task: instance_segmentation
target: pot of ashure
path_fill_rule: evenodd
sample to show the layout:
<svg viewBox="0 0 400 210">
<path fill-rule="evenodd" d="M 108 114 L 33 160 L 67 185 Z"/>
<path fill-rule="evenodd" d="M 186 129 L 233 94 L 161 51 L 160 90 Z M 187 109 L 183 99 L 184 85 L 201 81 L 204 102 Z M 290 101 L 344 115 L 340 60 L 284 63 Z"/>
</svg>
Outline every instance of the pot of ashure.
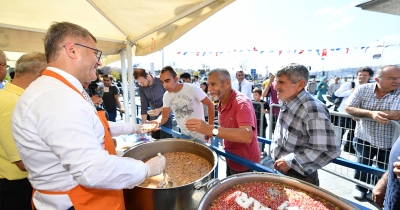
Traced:
<svg viewBox="0 0 400 210">
<path fill-rule="evenodd" d="M 145 187 L 137 186 L 132 189 L 125 189 L 124 191 L 125 205 L 127 210 L 154 210 L 171 210 L 196 209 L 200 201 L 206 192 L 206 188 L 194 187 L 197 186 L 201 186 L 214 178 L 214 173 L 217 163 L 217 157 L 216 153 L 204 144 L 194 140 L 188 140 L 170 138 L 138 143 L 126 151 L 122 157 L 130 157 L 139 160 L 143 160 L 157 156 L 158 152 L 165 156 L 168 154 L 174 154 L 183 152 L 193 154 L 202 157 L 210 164 L 210 171 L 200 178 L 187 184 L 179 186 L 179 183 L 174 182 L 172 188 L 164 188 L 164 186 L 159 186 Z M 173 177 L 169 174 L 168 180 L 173 181 Z M 159 175 L 161 182 L 163 179 L 163 174 Z M 183 162 L 190 164 L 190 160 Z M 168 166 L 168 157 L 166 163 Z M 180 171 L 180 168 L 175 169 Z"/>
<path fill-rule="evenodd" d="M 211 180 L 204 185 L 208 190 L 200 202 L 197 210 L 231 209 L 262 209 L 266 210 L 307 209 L 325 209 L 346 210 L 360 209 L 342 198 L 321 188 L 301 180 L 282 175 L 259 172 L 253 172 L 229 176 L 221 180 L 215 179 Z"/>
</svg>

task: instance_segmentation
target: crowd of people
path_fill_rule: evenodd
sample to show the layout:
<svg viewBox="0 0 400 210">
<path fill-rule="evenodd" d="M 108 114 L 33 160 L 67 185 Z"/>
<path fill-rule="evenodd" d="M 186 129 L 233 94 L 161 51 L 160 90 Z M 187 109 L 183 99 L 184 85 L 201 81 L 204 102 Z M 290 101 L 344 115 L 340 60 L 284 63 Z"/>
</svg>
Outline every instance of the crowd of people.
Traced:
<svg viewBox="0 0 400 210">
<path fill-rule="evenodd" d="M 244 71 L 236 71 L 236 80 L 232 81 L 229 71 L 220 67 L 209 72 L 207 81 L 200 83 L 198 77 L 185 73 L 180 75 L 170 66 L 163 67 L 159 76 L 151 75 L 147 70 L 139 68 L 134 70 L 134 78 L 139 85 L 139 96 L 141 100 L 141 123 L 157 124 L 152 138 L 163 139 L 172 135 L 159 130 L 159 126 L 171 127 L 173 115 L 182 133 L 197 140 L 208 142 L 211 136 L 223 139 L 224 150 L 259 164 L 264 147 L 259 148 L 257 136 L 265 137 L 266 115 L 272 115 L 273 122 L 269 122 L 274 131 L 271 141 L 271 155 L 274 161 L 274 169 L 281 173 L 319 186 L 318 170 L 340 156 L 342 143 L 335 133 L 326 99 L 327 94 L 342 100 L 332 111 L 347 113 L 353 117 L 341 117 L 339 123 L 345 129 L 355 129 L 347 136 L 343 149 L 347 152 L 354 152 L 359 163 L 372 166 L 375 157 L 377 167 L 388 171 L 382 177 L 370 176 L 360 171 L 355 172 L 354 178 L 367 183 L 377 183 L 375 189 L 370 192 L 362 186 L 356 185 L 352 196 L 358 199 L 369 197 L 380 206 L 390 209 L 400 208 L 400 162 L 400 142 L 393 142 L 395 129 L 388 120 L 400 121 L 400 67 L 393 65 L 383 66 L 376 70 L 373 84 L 369 82 L 375 73 L 367 67 L 360 68 L 356 73 L 357 81 L 340 84 L 340 78 L 335 77 L 329 86 L 327 77 L 322 77 L 318 84 L 315 77 L 309 82 L 309 70 L 301 64 L 290 63 L 269 74 L 269 79 L 263 83 L 263 89 L 255 88 L 244 77 Z M 51 25 L 44 38 L 45 53 L 27 53 L 16 62 L 15 76 L 12 82 L 2 83 L 8 68 L 6 55 L 0 50 L 0 96 L 5 102 L 0 104 L 0 159 L 1 209 L 31 209 L 31 199 L 35 209 L 106 209 L 123 210 L 125 205 L 122 190 L 135 187 L 147 177 L 161 174 L 165 166 L 165 157 L 156 157 L 144 162 L 130 158 L 116 156 L 115 144 L 110 136 L 144 132 L 141 124 L 116 122 L 117 111 L 124 112 L 118 97 L 120 93 L 111 75 L 103 75 L 102 94 L 89 94 L 86 90 L 91 82 L 97 79 L 97 68 L 102 65 L 100 59 L 102 52 L 96 48 L 96 38 L 83 27 L 69 22 L 58 22 Z M 254 170 L 226 158 L 226 176 Z M 255 104 L 261 104 L 260 112 L 256 113 Z"/>
</svg>

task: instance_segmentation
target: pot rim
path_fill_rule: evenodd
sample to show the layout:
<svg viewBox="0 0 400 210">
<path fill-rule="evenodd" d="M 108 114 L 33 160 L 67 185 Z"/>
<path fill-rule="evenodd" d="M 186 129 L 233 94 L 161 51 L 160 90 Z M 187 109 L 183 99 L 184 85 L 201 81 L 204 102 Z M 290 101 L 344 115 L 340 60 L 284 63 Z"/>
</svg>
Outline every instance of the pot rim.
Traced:
<svg viewBox="0 0 400 210">
<path fill-rule="evenodd" d="M 283 175 L 264 172 L 249 172 L 245 173 L 237 174 L 226 177 L 211 185 L 199 203 L 198 210 L 199 210 L 203 207 L 206 200 L 212 192 L 216 190 L 224 184 L 231 182 L 235 182 L 232 180 L 237 180 L 237 178 L 243 179 L 256 177 L 257 178 L 269 178 L 276 179 L 280 183 L 286 184 L 285 181 L 287 181 L 294 184 L 299 183 L 303 186 L 300 189 L 315 195 L 329 202 L 335 204 L 333 205 L 343 204 L 347 205 L 349 209 L 359 209 L 354 205 L 343 198 L 332 193 L 322 188 L 301 180 L 291 177 Z M 322 196 L 313 192 L 311 192 L 303 188 L 311 188 L 317 191 L 321 192 L 326 195 Z M 244 182 L 230 184 L 226 190 L 236 185 L 242 183 L 247 183 L 255 181 L 247 181 L 249 182 L 244 181 Z M 212 202 L 220 194 L 214 196 Z M 299 188 L 298 186 L 292 185 L 288 185 L 294 187 Z M 329 199 L 325 198 L 329 196 Z"/>
<path fill-rule="evenodd" d="M 153 140 L 139 142 L 133 145 L 129 149 L 125 150 L 123 156 L 122 154 L 122 158 L 127 153 L 132 150 L 148 144 L 151 144 L 159 142 L 182 142 L 194 144 L 198 145 L 208 150 L 213 155 L 214 161 L 213 165 L 211 169 L 207 174 L 200 178 L 188 184 L 175 187 L 167 188 L 151 188 L 136 186 L 134 187 L 151 190 L 170 190 L 193 185 L 198 185 L 206 182 L 210 180 L 211 178 L 204 180 L 206 178 L 211 176 L 215 171 L 216 166 L 217 168 L 218 162 L 218 157 L 215 151 L 208 147 L 206 143 L 198 140 L 192 139 L 185 139 L 171 138 L 167 138 L 165 139 L 151 139 Z"/>
</svg>

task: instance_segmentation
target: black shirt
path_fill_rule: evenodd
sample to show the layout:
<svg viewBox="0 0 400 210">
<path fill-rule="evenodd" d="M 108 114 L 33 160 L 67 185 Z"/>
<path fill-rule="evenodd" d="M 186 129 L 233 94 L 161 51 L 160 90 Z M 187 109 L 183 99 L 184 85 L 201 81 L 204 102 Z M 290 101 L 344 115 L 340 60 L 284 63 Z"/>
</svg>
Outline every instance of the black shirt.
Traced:
<svg viewBox="0 0 400 210">
<path fill-rule="evenodd" d="M 106 91 L 107 87 L 104 87 L 104 93 L 102 97 L 104 104 L 104 106 L 107 112 L 115 111 L 117 107 L 117 104 L 115 99 L 115 95 L 119 95 L 119 91 L 117 87 L 115 85 L 111 85 L 108 89 L 110 90 L 107 92 Z"/>
</svg>

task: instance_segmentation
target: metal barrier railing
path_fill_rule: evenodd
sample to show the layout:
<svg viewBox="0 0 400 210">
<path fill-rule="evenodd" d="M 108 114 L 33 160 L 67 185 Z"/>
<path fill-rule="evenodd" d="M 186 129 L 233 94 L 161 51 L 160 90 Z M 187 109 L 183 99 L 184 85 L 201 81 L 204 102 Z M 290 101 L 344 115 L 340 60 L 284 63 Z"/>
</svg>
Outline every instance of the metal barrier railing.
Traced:
<svg viewBox="0 0 400 210">
<path fill-rule="evenodd" d="M 266 109 L 264 109 L 264 105 L 262 102 L 252 101 L 253 107 L 255 111 L 257 127 L 257 135 L 261 137 L 265 137 L 265 129 L 266 125 L 263 124 L 267 122 L 264 122 L 265 115 L 266 114 L 262 111 Z M 259 147 L 261 152 L 265 151 L 264 150 L 263 143 L 265 146 L 265 143 L 259 142 Z"/>
<path fill-rule="evenodd" d="M 354 176 L 355 170 L 362 172 L 367 173 L 367 179 L 371 180 L 374 176 L 381 177 L 386 170 L 371 166 L 363 164 L 357 163 L 357 159 L 355 154 L 351 153 L 352 151 L 348 150 L 344 151 L 342 150 L 341 156 L 333 161 L 321 169 L 325 171 L 340 177 L 371 190 L 373 189 L 375 183 L 370 181 L 366 182 L 360 181 L 360 178 L 356 179 Z M 349 115 L 349 114 L 332 111 L 331 110 L 330 114 L 334 132 L 338 138 L 337 140 L 341 142 L 343 149 L 346 143 L 350 144 L 350 149 L 351 147 L 354 134 L 355 122 L 351 119 L 356 117 Z M 394 134 L 392 138 L 392 145 L 397 140 L 400 134 L 400 123 L 391 120 L 390 123 L 394 128 Z M 269 128 L 268 136 L 272 137 L 273 133 L 272 128 Z M 375 159 L 369 160 L 374 163 L 373 165 L 377 165 L 377 160 Z M 272 116 L 270 116 L 270 122 L 273 122 L 275 118 Z M 379 162 L 381 164 L 387 164 L 388 160 Z M 269 107 L 280 107 L 280 105 L 274 104 Z M 358 118 L 364 120 L 369 120 L 374 121 L 370 118 Z M 386 151 L 387 155 L 391 151 Z M 365 145 L 358 145 L 363 147 L 367 145 Z M 353 145 L 357 145 L 356 143 Z"/>
<path fill-rule="evenodd" d="M 334 160 L 329 164 L 321 169 L 323 170 L 369 189 L 373 189 L 374 185 L 367 184 L 356 179 L 350 174 L 354 173 L 354 169 L 373 175 L 381 177 L 385 171 L 385 170 L 370 166 L 357 163 L 354 155 L 342 151 L 341 157 Z M 271 168 L 266 167 L 258 163 L 255 163 L 226 151 L 222 149 L 219 144 L 220 140 L 216 137 L 210 144 L 199 141 L 198 142 L 205 144 L 215 151 L 219 155 L 220 155 L 249 168 L 256 171 L 260 171 L 274 173 L 278 173 Z M 187 136 L 176 131 L 172 129 L 166 128 L 161 125 L 161 130 L 165 132 L 169 133 L 176 137 L 186 139 L 191 139 L 191 137 Z M 271 145 L 272 133 L 272 126 L 267 126 L 270 128 L 268 134 L 268 139 L 262 137 L 258 137 L 258 141 L 267 145 Z M 391 124 L 395 126 L 395 136 L 398 136 L 400 132 L 400 124 L 395 121 L 390 121 Z M 353 116 L 347 114 L 335 112 L 330 112 L 331 116 L 340 117 L 348 117 L 353 118 Z M 334 126 L 335 133 L 339 131 L 339 137 L 341 130 L 346 129 L 350 129 L 348 128 L 335 125 Z M 270 124 L 274 123 L 274 119 L 271 113 L 270 116 Z M 278 104 L 271 105 L 270 110 L 274 107 L 280 107 Z M 218 177 L 218 168 L 215 175 Z M 367 118 L 364 120 L 373 120 Z M 136 121 L 140 121 L 139 117 Z M 338 123 L 333 122 L 333 125 Z M 344 140 L 339 138 L 338 140 Z"/>
</svg>

